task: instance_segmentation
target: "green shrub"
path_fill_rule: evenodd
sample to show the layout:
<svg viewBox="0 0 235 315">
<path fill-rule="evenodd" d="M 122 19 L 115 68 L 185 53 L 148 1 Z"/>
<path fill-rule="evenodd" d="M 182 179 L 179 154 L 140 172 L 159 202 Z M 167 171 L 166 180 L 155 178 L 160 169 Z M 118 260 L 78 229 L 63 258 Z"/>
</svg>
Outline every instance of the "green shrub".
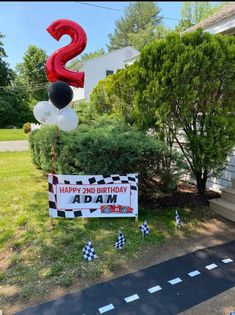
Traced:
<svg viewBox="0 0 235 315">
<path fill-rule="evenodd" d="M 114 174 L 133 173 L 138 172 L 144 180 L 156 174 L 159 174 L 159 164 L 166 146 L 163 143 L 150 137 L 142 132 L 136 130 L 120 121 L 114 120 L 101 119 L 99 122 L 91 126 L 83 125 L 79 126 L 75 131 L 68 133 L 59 131 L 56 151 L 55 172 L 65 174 Z M 50 172 L 53 148 L 55 130 L 50 127 L 45 127 L 31 133 L 29 140 L 34 162 L 37 166 L 46 172 Z"/>
<path fill-rule="evenodd" d="M 36 130 L 32 131 L 29 136 L 29 141 L 32 154 L 33 161 L 37 167 L 47 172 L 51 171 L 52 162 L 53 146 L 55 134 L 55 130 L 51 127 L 43 127 L 43 128 Z"/>
</svg>

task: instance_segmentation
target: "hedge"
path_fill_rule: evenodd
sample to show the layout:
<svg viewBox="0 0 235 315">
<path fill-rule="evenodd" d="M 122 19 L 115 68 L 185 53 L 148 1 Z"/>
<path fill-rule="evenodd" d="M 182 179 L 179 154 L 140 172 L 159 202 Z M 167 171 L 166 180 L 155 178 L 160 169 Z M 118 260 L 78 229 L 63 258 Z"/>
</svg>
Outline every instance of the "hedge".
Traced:
<svg viewBox="0 0 235 315">
<path fill-rule="evenodd" d="M 164 154 L 167 149 L 163 143 L 130 126 L 120 121 L 101 119 L 99 122 L 91 126 L 83 125 L 79 126 L 75 131 L 68 133 L 61 131 L 58 134 L 58 141 L 56 147 L 55 173 L 68 174 L 105 174 L 139 173 L 142 179 L 147 179 L 159 173 L 160 162 Z M 41 169 L 46 172 L 51 172 L 52 157 L 55 132 L 55 127 L 44 127 L 39 130 L 36 130 L 31 133 L 29 138 L 30 146 L 34 163 Z"/>
</svg>

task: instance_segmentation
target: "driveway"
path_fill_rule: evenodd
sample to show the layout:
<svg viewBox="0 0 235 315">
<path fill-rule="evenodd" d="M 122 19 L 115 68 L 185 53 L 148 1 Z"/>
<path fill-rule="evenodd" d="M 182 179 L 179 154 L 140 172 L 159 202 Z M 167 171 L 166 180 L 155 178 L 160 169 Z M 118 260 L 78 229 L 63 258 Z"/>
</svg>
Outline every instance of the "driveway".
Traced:
<svg viewBox="0 0 235 315">
<path fill-rule="evenodd" d="M 37 297 L 32 300 L 17 304 L 12 303 L 10 307 L 3 309 L 3 315 L 10 315 L 14 314 L 21 315 L 69 315 L 108 314 L 143 314 L 163 315 L 165 311 L 169 314 L 192 315 L 228 315 L 235 310 L 235 223 L 213 213 L 213 218 L 204 221 L 195 231 L 191 231 L 187 237 L 171 239 L 154 250 L 150 248 L 143 252 L 143 256 L 115 274 L 108 276 L 96 285 L 93 280 L 89 283 L 74 286 L 68 289 L 51 290 L 46 297 Z M 148 311 L 147 305 L 153 308 L 154 304 L 153 298 L 157 298 L 158 308 L 165 308 L 162 312 L 155 313 Z M 183 281 L 172 284 L 167 282 L 178 278 Z M 156 277 L 148 277 L 149 271 L 154 270 Z M 144 273 L 147 277 L 146 283 L 140 279 Z M 194 278 L 188 274 L 196 270 L 200 272 L 193 273 Z M 141 312 L 136 312 L 135 306 L 140 307 Z M 121 287 L 127 287 L 120 291 L 115 284 Z M 113 290 L 117 290 L 117 295 L 113 297 Z M 234 261 L 228 261 L 222 261 L 229 258 Z M 100 288 L 101 295 L 96 296 Z M 79 307 L 83 307 L 81 312 L 78 312 Z M 126 281 L 130 276 L 132 281 Z M 105 290 L 111 286 L 110 291 Z M 130 302 L 125 302 L 127 297 Z M 173 311 L 168 311 L 173 306 Z M 162 277 L 158 276 L 160 272 Z M 135 299 L 137 294 L 139 298 Z"/>
<path fill-rule="evenodd" d="M 192 308 L 197 305 L 224 292 L 226 292 L 227 297 L 227 301 L 223 300 L 226 303 L 233 303 L 225 306 L 235 307 L 235 299 L 234 295 L 235 281 L 235 241 L 231 241 L 226 243 L 208 248 L 200 249 L 194 252 L 178 257 L 169 260 L 121 277 L 86 288 L 77 293 L 69 294 L 61 298 L 41 304 L 29 309 L 16 313 L 18 315 L 90 315 L 106 314 L 129 315 L 174 315 L 188 310 L 187 314 L 224 314 L 218 309 L 220 302 L 208 305 L 207 311 L 202 313 L 197 307 L 197 313 L 193 313 Z M 232 289 L 229 295 L 226 291 Z"/>
<path fill-rule="evenodd" d="M 16 141 L 0 141 L 0 152 L 9 151 L 24 151 L 28 150 L 29 146 L 29 144 L 27 140 L 18 140 Z"/>
</svg>

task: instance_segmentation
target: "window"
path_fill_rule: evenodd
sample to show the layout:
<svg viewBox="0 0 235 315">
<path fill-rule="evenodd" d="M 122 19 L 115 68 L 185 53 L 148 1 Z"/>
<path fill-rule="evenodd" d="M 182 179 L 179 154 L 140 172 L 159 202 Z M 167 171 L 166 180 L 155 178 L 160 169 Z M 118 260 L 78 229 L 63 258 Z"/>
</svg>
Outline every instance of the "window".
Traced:
<svg viewBox="0 0 235 315">
<path fill-rule="evenodd" d="M 109 75 L 113 74 L 115 72 L 111 70 L 106 70 L 106 77 Z"/>
</svg>

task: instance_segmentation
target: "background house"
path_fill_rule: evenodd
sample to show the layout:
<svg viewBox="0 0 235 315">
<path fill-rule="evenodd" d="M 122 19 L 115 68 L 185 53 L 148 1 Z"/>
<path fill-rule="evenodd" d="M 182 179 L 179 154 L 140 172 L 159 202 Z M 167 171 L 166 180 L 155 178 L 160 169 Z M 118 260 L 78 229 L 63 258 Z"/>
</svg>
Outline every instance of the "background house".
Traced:
<svg viewBox="0 0 235 315">
<path fill-rule="evenodd" d="M 222 34 L 235 36 L 235 3 L 229 3 L 221 9 L 209 17 L 203 20 L 185 31 L 183 32 L 190 32 L 194 31 L 199 28 L 201 28 L 206 31 L 212 34 Z M 218 191 L 222 188 L 228 187 L 232 187 L 232 178 L 235 178 L 235 147 L 234 147 L 231 155 L 228 159 L 228 163 L 226 168 L 220 177 L 210 177 L 207 183 L 207 187 L 212 189 Z"/>
<path fill-rule="evenodd" d="M 212 34 L 218 34 L 235 35 L 235 3 L 231 2 L 212 15 L 207 18 L 203 20 L 197 24 L 186 30 L 183 32 L 190 32 L 194 31 L 199 28 L 202 28 L 203 30 L 208 32 Z"/>
<path fill-rule="evenodd" d="M 82 101 L 82 100 L 89 101 L 91 92 L 98 82 L 103 79 L 108 75 L 116 72 L 117 70 L 125 67 L 125 65 L 131 64 L 137 60 L 139 53 L 137 50 L 130 46 L 112 51 L 104 55 L 99 56 L 92 59 L 86 60 L 77 67 L 71 70 L 76 71 L 85 71 L 85 84 L 83 89 L 79 88 L 73 88 L 74 94 L 73 102 Z M 235 35 L 235 3 L 231 2 L 212 15 L 186 30 L 182 33 L 192 32 L 201 27 L 205 31 L 215 34 Z M 235 146 L 231 155 L 228 159 L 228 165 L 220 177 L 212 177 L 208 179 L 207 187 L 219 192 L 221 188 L 230 187 L 232 186 L 232 178 L 235 178 Z M 186 179 L 190 180 L 190 176 L 186 176 Z M 180 138 L 183 142 L 183 133 Z"/>
<path fill-rule="evenodd" d="M 109 75 L 116 72 L 117 70 L 125 67 L 125 65 L 129 65 L 133 63 L 137 58 L 140 52 L 130 46 L 128 46 L 123 48 L 112 51 L 104 55 L 99 56 L 91 59 L 86 60 L 71 70 L 76 71 L 85 71 L 85 83 L 83 89 L 79 88 L 73 88 L 74 95 L 73 102 L 82 101 L 89 101 L 90 95 L 92 91 L 99 81 L 105 78 Z"/>
</svg>

